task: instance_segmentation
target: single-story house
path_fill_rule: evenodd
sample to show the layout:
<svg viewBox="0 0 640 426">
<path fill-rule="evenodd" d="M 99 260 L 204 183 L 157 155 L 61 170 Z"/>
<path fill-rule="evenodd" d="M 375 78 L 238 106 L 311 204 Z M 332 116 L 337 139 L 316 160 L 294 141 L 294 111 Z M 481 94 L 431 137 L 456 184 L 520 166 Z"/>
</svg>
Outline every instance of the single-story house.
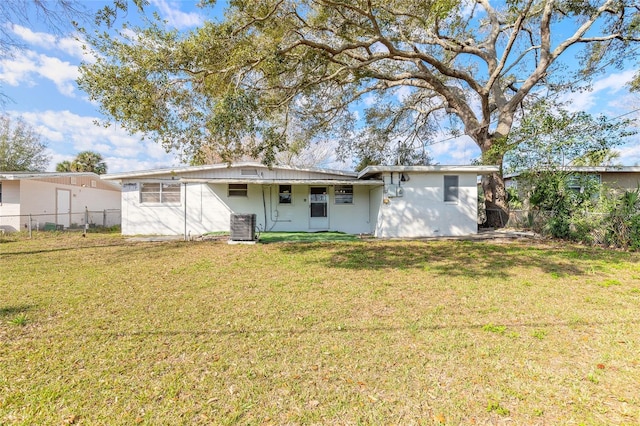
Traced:
<svg viewBox="0 0 640 426">
<path fill-rule="evenodd" d="M 477 175 L 497 171 L 495 166 L 370 166 L 358 173 L 332 170 L 278 166 L 269 167 L 259 163 L 245 162 L 228 165 L 223 164 L 172 168 L 102 175 L 102 179 L 120 181 L 122 188 L 122 233 L 126 235 L 142 234 L 195 236 L 211 232 L 230 230 L 232 214 L 255 214 L 255 227 L 262 231 L 339 231 L 352 234 L 371 234 L 377 237 L 409 237 L 466 235 L 477 233 Z"/>
<path fill-rule="evenodd" d="M 559 169 L 559 171 L 572 174 L 592 177 L 605 186 L 615 190 L 636 190 L 640 185 L 640 166 L 601 166 L 597 167 L 581 166 L 570 166 Z M 512 187 L 518 188 L 518 182 L 519 173 L 512 173 L 504 176 L 505 185 L 507 188 Z M 576 183 L 576 190 L 580 190 L 579 183 Z"/>
<path fill-rule="evenodd" d="M 83 227 L 88 218 L 89 224 L 112 226 L 120 224 L 120 213 L 121 191 L 118 183 L 101 180 L 99 175 L 92 173 L 0 172 L 0 229 L 9 232 L 28 229 L 30 224 L 33 229 L 43 229 L 47 226 L 51 226 L 55 229 L 62 229 L 75 226 Z"/>
</svg>

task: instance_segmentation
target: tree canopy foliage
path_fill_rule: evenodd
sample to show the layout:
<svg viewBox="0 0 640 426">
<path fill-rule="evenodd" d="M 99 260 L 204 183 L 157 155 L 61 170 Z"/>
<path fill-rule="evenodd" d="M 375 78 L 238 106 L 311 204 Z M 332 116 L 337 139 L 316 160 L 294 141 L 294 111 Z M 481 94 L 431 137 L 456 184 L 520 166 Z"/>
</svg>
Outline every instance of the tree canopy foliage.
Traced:
<svg viewBox="0 0 640 426">
<path fill-rule="evenodd" d="M 71 161 L 62 161 L 56 165 L 56 171 L 61 172 L 92 172 L 98 174 L 105 174 L 107 171 L 107 166 L 103 159 L 102 155 L 96 152 L 90 151 L 82 151 Z"/>
<path fill-rule="evenodd" d="M 505 142 L 505 146 L 498 147 L 499 152 L 505 152 L 505 171 L 510 172 L 524 173 L 532 175 L 549 172 L 554 173 L 571 166 L 611 166 L 618 156 L 615 147 L 624 144 L 626 138 L 637 132 L 630 130 L 630 119 L 611 120 L 602 115 L 596 117 L 581 111 L 573 112 L 545 101 L 541 101 L 530 109 L 525 117 L 513 128 Z"/>
<path fill-rule="evenodd" d="M 0 171 L 25 171 L 36 172 L 45 171 L 50 159 L 46 151 L 47 146 L 40 135 L 34 129 L 21 119 L 14 119 L 7 115 L 0 115 Z"/>
<path fill-rule="evenodd" d="M 530 109 L 511 131 L 504 147 L 498 148 L 505 152 L 505 170 L 516 174 L 517 188 L 515 192 L 518 198 L 524 196 L 530 208 L 550 214 L 544 230 L 555 237 L 581 240 L 582 236 L 593 234 L 597 226 L 590 216 L 595 210 L 602 197 L 617 201 L 617 195 L 607 194 L 597 174 L 590 173 L 583 167 L 609 166 L 615 168 L 618 152 L 614 149 L 625 142 L 625 138 L 634 134 L 627 119 L 608 119 L 604 116 L 595 117 L 584 112 L 572 112 L 547 101 L 541 101 Z"/>
<path fill-rule="evenodd" d="M 201 144 L 214 145 L 225 160 L 247 153 L 271 163 L 276 153 L 299 140 L 309 144 L 320 137 L 340 140 L 346 153 L 359 152 L 362 145 L 386 147 L 400 142 L 402 146 L 423 149 L 449 116 L 448 126 L 471 137 L 492 163 L 501 165 L 504 152 L 496 153 L 495 144 L 507 137 L 524 101 L 543 92 L 564 89 L 601 71 L 603 64 L 621 64 L 627 51 L 640 39 L 640 7 L 635 2 L 619 0 L 566 1 L 552 0 L 510 0 L 494 5 L 487 0 L 263 0 L 239 0 L 231 1 L 221 22 L 209 22 L 186 34 L 168 28 L 158 20 L 151 19 L 142 27 L 125 26 L 116 36 L 104 31 L 85 35 L 100 59 L 82 66 L 79 84 L 100 105 L 103 113 L 132 132 L 141 132 L 170 148 L 192 155 Z M 506 209 L 506 196 L 501 175 L 495 174 L 482 180 L 488 208 Z M 98 16 L 107 26 L 126 4 L 117 2 Z M 580 58 L 573 69 L 563 60 L 571 48 L 570 59 Z M 205 8 L 216 1 L 203 1 Z"/>
</svg>

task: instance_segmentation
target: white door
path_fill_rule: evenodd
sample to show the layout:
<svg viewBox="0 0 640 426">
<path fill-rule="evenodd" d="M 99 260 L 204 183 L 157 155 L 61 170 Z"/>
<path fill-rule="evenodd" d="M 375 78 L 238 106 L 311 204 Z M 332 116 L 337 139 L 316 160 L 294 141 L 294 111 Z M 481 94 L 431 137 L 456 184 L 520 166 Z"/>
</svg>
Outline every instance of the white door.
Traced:
<svg viewBox="0 0 640 426">
<path fill-rule="evenodd" d="M 328 196 L 327 187 L 311 187 L 309 199 L 310 203 L 310 220 L 309 225 L 310 229 L 319 230 L 328 230 L 329 226 L 328 209 Z"/>
<path fill-rule="evenodd" d="M 58 225 L 62 225 L 66 228 L 70 227 L 71 211 L 71 190 L 57 189 L 56 196 L 56 222 Z"/>
</svg>

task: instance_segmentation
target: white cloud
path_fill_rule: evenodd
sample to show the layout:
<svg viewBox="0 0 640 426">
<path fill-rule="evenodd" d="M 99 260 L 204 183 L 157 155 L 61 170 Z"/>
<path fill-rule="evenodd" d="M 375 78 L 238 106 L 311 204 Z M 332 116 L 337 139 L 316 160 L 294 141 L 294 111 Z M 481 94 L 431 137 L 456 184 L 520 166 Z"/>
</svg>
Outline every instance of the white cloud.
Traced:
<svg viewBox="0 0 640 426">
<path fill-rule="evenodd" d="M 370 50 L 374 53 L 389 53 L 387 46 L 386 46 L 380 42 L 376 42 L 370 46 Z"/>
<path fill-rule="evenodd" d="M 187 13 L 180 11 L 180 2 L 161 0 L 151 0 L 151 4 L 157 7 L 163 17 L 167 20 L 169 25 L 173 26 L 178 29 L 194 27 L 202 24 L 204 20 L 202 16 L 194 12 Z"/>
<path fill-rule="evenodd" d="M 66 96 L 73 97 L 75 89 L 75 81 L 78 76 L 78 67 L 71 64 L 65 61 L 44 55 L 38 55 L 39 65 L 37 72 L 41 76 L 54 82 L 59 91 Z"/>
<path fill-rule="evenodd" d="M 640 137 L 637 135 L 633 137 L 634 141 L 628 143 L 616 149 L 620 153 L 619 160 L 620 163 L 625 166 L 640 166 Z"/>
<path fill-rule="evenodd" d="M 463 135 L 451 139 L 444 132 L 441 139 L 436 139 L 435 143 L 427 146 L 427 150 L 436 162 L 443 165 L 458 165 L 469 164 L 474 159 L 480 156 L 480 150 L 470 137 Z"/>
<path fill-rule="evenodd" d="M 36 46 L 43 47 L 49 49 L 55 48 L 57 39 L 55 36 L 47 33 L 35 32 L 28 28 L 15 24 L 12 28 L 13 33 L 26 42 L 31 45 Z"/>
<path fill-rule="evenodd" d="M 36 77 L 48 79 L 54 83 L 59 91 L 66 96 L 73 97 L 75 90 L 75 81 L 78 76 L 78 67 L 60 59 L 28 50 L 21 51 L 15 50 L 13 56 L 0 61 L 0 80 L 12 86 L 18 86 L 23 83 L 32 86 L 36 84 Z"/>
<path fill-rule="evenodd" d="M 624 90 L 627 83 L 633 78 L 634 70 L 627 70 L 622 72 L 610 74 L 603 78 L 595 81 L 592 86 L 592 89 L 588 91 L 567 93 L 559 99 L 567 104 L 567 108 L 571 111 L 584 111 L 588 112 L 591 108 L 596 106 L 601 107 L 602 103 L 601 97 L 610 97 L 617 94 L 622 90 Z"/>
<path fill-rule="evenodd" d="M 599 80 L 594 83 L 594 91 L 598 92 L 599 91 L 608 89 L 609 93 L 615 93 L 622 89 L 624 89 L 627 83 L 634 77 L 635 71 L 631 70 L 626 70 L 626 71 L 611 74 L 604 78 Z"/>
<path fill-rule="evenodd" d="M 369 107 L 374 105 L 377 101 L 377 99 L 375 96 L 371 95 L 366 95 L 362 100 L 363 103 L 365 107 Z"/>
<path fill-rule="evenodd" d="M 71 161 L 76 156 L 72 155 L 67 155 L 61 154 L 49 148 L 46 152 L 50 159 L 48 171 L 54 171 L 57 164 L 64 161 Z"/>
<path fill-rule="evenodd" d="M 13 25 L 12 28 L 13 33 L 32 47 L 37 47 L 49 51 L 58 50 L 72 57 L 83 60 L 92 61 L 92 57 L 82 48 L 83 44 L 82 40 L 73 36 L 60 37 L 44 32 L 35 32 L 28 28 L 18 25 Z"/>
<path fill-rule="evenodd" d="M 17 52 L 11 57 L 0 60 L 0 81 L 11 86 L 17 86 L 20 84 L 25 83 L 32 86 L 34 82 L 31 75 L 37 71 L 37 66 L 35 58 L 35 52 L 26 51 L 21 53 Z"/>
<path fill-rule="evenodd" d="M 476 19 L 480 14 L 480 16 L 484 15 L 484 8 L 476 7 L 476 2 L 474 1 L 464 0 L 466 1 L 461 2 L 462 8 L 460 12 L 461 16 L 465 19 L 470 17 L 472 12 L 476 12 Z"/>
<path fill-rule="evenodd" d="M 95 62 L 95 58 L 90 51 L 83 48 L 83 45 L 87 43 L 84 40 L 73 37 L 65 37 L 59 39 L 57 45 L 58 49 L 62 51 L 75 58 L 88 62 Z"/>
<path fill-rule="evenodd" d="M 147 170 L 172 167 L 178 165 L 174 159 L 168 157 L 166 161 L 155 161 L 141 160 L 129 157 L 116 155 L 103 157 L 108 167 L 108 173 L 114 173 Z"/>
<path fill-rule="evenodd" d="M 395 91 L 395 95 L 400 102 L 403 102 L 406 98 L 410 96 L 413 90 L 411 87 L 407 86 L 401 86 Z"/>
<path fill-rule="evenodd" d="M 117 126 L 103 127 L 95 124 L 97 117 L 83 116 L 75 114 L 69 111 L 49 111 L 40 112 L 28 112 L 24 113 L 12 112 L 11 115 L 20 116 L 37 130 L 49 143 L 48 147 L 52 157 L 48 170 L 53 171 L 57 162 L 73 159 L 78 152 L 88 150 L 100 153 L 107 163 L 110 172 L 119 172 L 146 169 L 179 164 L 173 155 L 166 153 L 162 147 L 151 141 L 144 141 L 138 136 L 129 134 Z"/>
</svg>

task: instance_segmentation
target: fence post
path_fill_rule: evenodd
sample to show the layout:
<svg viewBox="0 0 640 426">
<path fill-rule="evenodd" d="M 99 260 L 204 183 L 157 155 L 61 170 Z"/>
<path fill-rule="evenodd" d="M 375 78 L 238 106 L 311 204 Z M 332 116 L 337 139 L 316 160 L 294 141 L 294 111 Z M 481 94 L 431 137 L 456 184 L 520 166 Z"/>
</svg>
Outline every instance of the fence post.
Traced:
<svg viewBox="0 0 640 426">
<path fill-rule="evenodd" d="M 32 216 L 33 215 L 29 214 L 28 229 L 29 237 L 31 240 L 32 236 Z"/>
<path fill-rule="evenodd" d="M 84 224 L 83 228 L 84 228 L 83 232 L 83 236 L 86 236 L 87 231 L 89 227 L 89 215 L 88 208 L 89 207 L 85 206 L 84 219 Z"/>
<path fill-rule="evenodd" d="M 106 228 L 107 226 L 107 210 L 105 210 L 107 209 L 103 210 L 103 228 Z"/>
</svg>

